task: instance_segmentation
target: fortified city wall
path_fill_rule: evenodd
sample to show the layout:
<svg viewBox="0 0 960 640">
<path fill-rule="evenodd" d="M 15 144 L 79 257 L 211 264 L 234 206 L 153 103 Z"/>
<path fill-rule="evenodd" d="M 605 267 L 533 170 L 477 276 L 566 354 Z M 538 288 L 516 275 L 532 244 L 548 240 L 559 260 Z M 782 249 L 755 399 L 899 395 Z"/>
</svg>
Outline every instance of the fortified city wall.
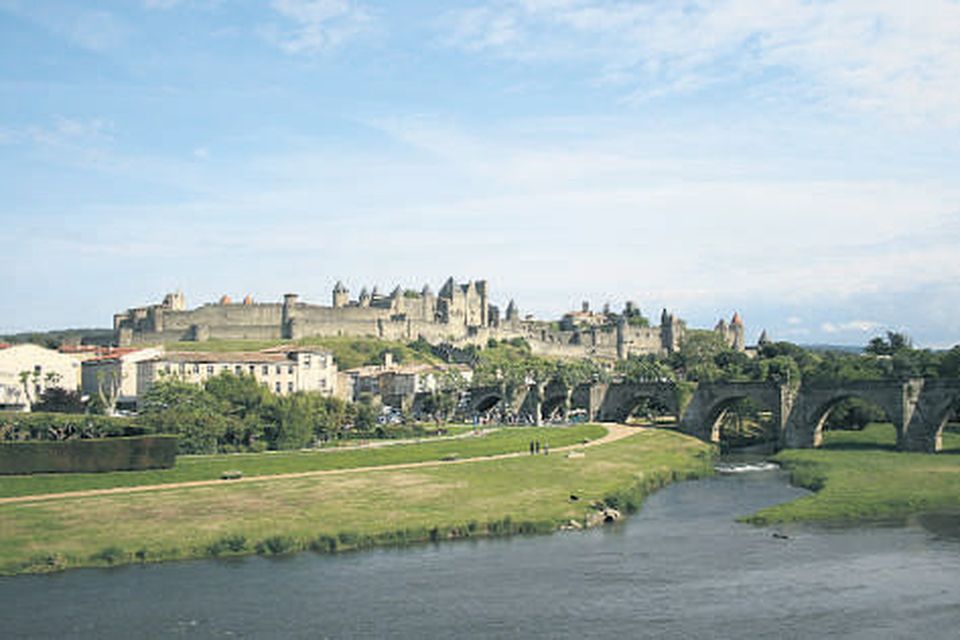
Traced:
<svg viewBox="0 0 960 640">
<path fill-rule="evenodd" d="M 483 345 L 490 339 L 525 338 L 536 354 L 555 357 L 621 359 L 632 355 L 665 354 L 677 351 L 685 329 L 682 321 L 664 309 L 658 326 L 643 326 L 632 321 L 640 312 L 629 302 L 622 315 L 590 313 L 585 302 L 583 311 L 567 314 L 559 324 L 529 319 L 521 320 L 516 305 L 511 300 L 502 319 L 499 308 L 491 303 L 486 280 L 457 284 L 450 277 L 436 295 L 425 285 L 420 292 L 396 288 L 387 296 L 364 288 L 356 299 L 351 299 L 348 290 L 339 281 L 333 291 L 331 306 L 302 303 L 296 294 L 286 294 L 282 303 L 255 303 L 249 296 L 237 304 L 228 297 L 188 310 L 182 293 L 168 294 L 160 304 L 129 309 L 114 316 L 115 341 L 121 346 L 186 341 L 227 340 L 270 340 L 349 336 L 408 341 L 422 338 L 432 343 L 472 344 Z M 744 350 L 744 327 L 736 313 L 729 324 L 722 320 L 715 329 L 730 346 Z"/>
</svg>

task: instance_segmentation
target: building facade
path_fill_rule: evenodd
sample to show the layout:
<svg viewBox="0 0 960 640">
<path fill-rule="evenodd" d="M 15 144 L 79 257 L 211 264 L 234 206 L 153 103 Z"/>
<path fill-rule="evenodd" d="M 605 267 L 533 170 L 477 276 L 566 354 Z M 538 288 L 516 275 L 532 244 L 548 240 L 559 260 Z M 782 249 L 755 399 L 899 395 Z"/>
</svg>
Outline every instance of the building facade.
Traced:
<svg viewBox="0 0 960 640">
<path fill-rule="evenodd" d="M 79 359 L 33 344 L 4 345 L 0 350 L 0 384 L 6 389 L 5 396 L 11 404 L 26 401 L 27 406 L 37 402 L 45 389 L 55 387 L 75 391 L 79 388 L 81 373 L 81 363 Z M 21 389 L 20 394 L 10 389 Z M 15 396 L 20 397 L 19 401 L 14 400 Z"/>
<path fill-rule="evenodd" d="M 141 399 L 158 380 L 168 376 L 175 376 L 190 383 L 201 384 L 209 378 L 224 372 L 251 376 L 263 386 L 278 395 L 286 395 L 300 391 L 318 392 L 330 396 L 337 394 L 337 367 L 332 354 L 326 351 L 302 348 L 298 349 L 278 349 L 259 352 L 226 353 L 170 352 L 138 363 L 137 396 Z"/>
</svg>

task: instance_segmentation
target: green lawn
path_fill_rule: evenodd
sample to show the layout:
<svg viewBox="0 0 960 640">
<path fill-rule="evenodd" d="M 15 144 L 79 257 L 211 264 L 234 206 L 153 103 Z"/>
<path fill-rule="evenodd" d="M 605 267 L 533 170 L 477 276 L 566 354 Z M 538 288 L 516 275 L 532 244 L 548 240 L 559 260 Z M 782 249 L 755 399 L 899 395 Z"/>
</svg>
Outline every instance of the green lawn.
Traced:
<svg viewBox="0 0 960 640">
<path fill-rule="evenodd" d="M 599 425 L 578 425 L 569 427 L 509 427 L 490 432 L 482 437 L 428 441 L 418 444 L 399 444 L 367 449 L 330 449 L 303 451 L 180 457 L 174 469 L 147 471 L 88 474 L 43 474 L 28 476 L 0 476 L 0 497 L 7 497 L 95 489 L 218 479 L 224 471 L 241 471 L 245 477 L 345 468 L 376 466 L 433 460 L 451 456 L 466 458 L 527 450 L 530 440 L 537 440 L 555 447 L 601 438 L 607 430 Z"/>
<path fill-rule="evenodd" d="M 895 434 L 890 424 L 871 424 L 861 432 L 846 431 L 826 432 L 824 439 L 824 447 L 818 450 L 784 450 L 774 458 L 790 471 L 793 483 L 814 490 L 814 494 L 788 503 L 761 510 L 747 519 L 760 524 L 805 521 L 838 523 L 877 520 L 901 521 L 912 515 L 928 511 L 960 511 L 960 434 L 944 433 L 944 452 L 935 454 L 898 452 L 894 450 Z"/>
<path fill-rule="evenodd" d="M 349 474 L 218 485 L 136 494 L 119 494 L 0 506 L 0 573 L 18 573 L 143 561 L 148 562 L 229 554 L 288 552 L 304 549 L 330 551 L 374 545 L 523 532 L 547 532 L 570 520 L 581 522 L 594 510 L 590 504 L 602 500 L 628 510 L 637 506 L 643 495 L 672 480 L 712 473 L 711 447 L 681 434 L 659 431 L 640 431 L 622 440 L 585 449 L 583 456 L 542 455 L 395 470 L 372 470 Z"/>
</svg>

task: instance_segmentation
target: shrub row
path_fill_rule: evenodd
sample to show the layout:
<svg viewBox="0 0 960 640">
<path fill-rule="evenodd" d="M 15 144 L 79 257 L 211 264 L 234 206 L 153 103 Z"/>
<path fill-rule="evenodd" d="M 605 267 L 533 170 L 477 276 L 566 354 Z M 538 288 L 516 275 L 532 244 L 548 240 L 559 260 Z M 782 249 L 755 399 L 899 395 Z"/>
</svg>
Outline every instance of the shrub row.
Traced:
<svg viewBox="0 0 960 640">
<path fill-rule="evenodd" d="M 9 412 L 0 412 L 0 441 L 87 439 L 144 435 L 152 432 L 148 425 L 135 423 L 132 418 L 93 415 L 35 412 L 31 413 Z"/>
<path fill-rule="evenodd" d="M 83 472 L 101 472 L 121 470 L 141 470 L 173 467 L 176 459 L 177 437 L 168 435 L 147 436 L 57 441 L 9 442 L 0 442 L 0 475 L 42 473 Z"/>
</svg>

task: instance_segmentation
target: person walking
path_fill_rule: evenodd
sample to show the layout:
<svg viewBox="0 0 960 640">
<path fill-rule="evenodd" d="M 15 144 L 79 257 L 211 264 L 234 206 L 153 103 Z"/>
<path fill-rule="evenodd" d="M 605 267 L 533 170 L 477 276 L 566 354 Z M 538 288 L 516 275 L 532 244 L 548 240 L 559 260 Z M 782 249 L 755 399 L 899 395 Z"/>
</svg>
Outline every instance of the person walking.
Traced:
<svg viewBox="0 0 960 640">
<path fill-rule="evenodd" d="M 531 440 L 529 444 L 529 449 L 530 455 L 534 455 L 534 441 Z"/>
</svg>

